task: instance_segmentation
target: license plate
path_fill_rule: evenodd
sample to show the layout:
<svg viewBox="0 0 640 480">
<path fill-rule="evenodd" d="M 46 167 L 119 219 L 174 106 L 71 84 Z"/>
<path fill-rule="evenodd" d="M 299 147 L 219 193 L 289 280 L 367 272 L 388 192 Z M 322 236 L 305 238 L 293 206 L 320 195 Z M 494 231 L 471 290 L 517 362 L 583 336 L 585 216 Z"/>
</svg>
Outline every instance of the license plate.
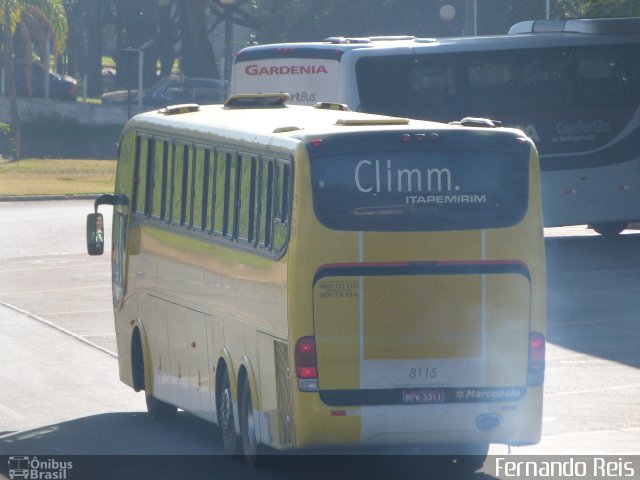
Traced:
<svg viewBox="0 0 640 480">
<path fill-rule="evenodd" d="M 442 389 L 424 388 L 422 389 L 407 389 L 403 390 L 403 400 L 405 404 L 439 403 L 444 403 L 444 392 Z"/>
</svg>

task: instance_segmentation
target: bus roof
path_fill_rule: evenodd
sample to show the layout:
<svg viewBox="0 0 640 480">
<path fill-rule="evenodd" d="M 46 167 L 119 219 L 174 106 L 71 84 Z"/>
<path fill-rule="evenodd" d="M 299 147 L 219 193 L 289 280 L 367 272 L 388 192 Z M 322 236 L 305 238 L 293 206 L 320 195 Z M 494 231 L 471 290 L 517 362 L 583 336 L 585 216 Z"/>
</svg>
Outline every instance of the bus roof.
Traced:
<svg viewBox="0 0 640 480">
<path fill-rule="evenodd" d="M 559 20 L 540 20 L 519 22 L 511 27 L 509 31 L 509 35 L 528 33 L 568 33 L 591 34 L 609 34 L 632 33 L 640 33 L 640 17 L 621 17 L 619 18 L 581 19 Z"/>
<path fill-rule="evenodd" d="M 342 55 L 348 52 L 367 55 L 384 50 L 396 54 L 404 50 L 406 54 L 430 51 L 432 47 L 468 51 L 485 50 L 489 48 L 501 49 L 554 46 L 559 44 L 576 45 L 583 44 L 587 45 L 593 42 L 615 43 L 626 40 L 621 35 L 631 35 L 635 42 L 640 38 L 640 17 L 622 17 L 614 18 L 558 20 L 533 20 L 516 23 L 505 35 L 430 38 L 408 36 L 334 37 L 330 37 L 321 42 L 306 42 L 258 45 L 242 49 L 235 57 L 238 62 L 271 58 L 319 58 L 339 60 Z"/>
<path fill-rule="evenodd" d="M 193 138 L 195 142 L 206 136 L 275 145 L 290 148 L 302 141 L 310 141 L 314 136 L 367 131 L 396 130 L 400 132 L 451 129 L 458 129 L 462 127 L 442 123 L 346 111 L 334 108 L 335 104 L 324 104 L 321 108 L 296 105 L 288 105 L 253 108 L 248 107 L 230 108 L 223 105 L 214 105 L 200 106 L 196 105 L 174 106 L 137 115 L 130 120 L 125 128 L 138 128 L 154 130 L 159 135 L 172 136 L 179 132 L 181 136 Z M 503 132 L 516 130 L 500 128 Z"/>
</svg>

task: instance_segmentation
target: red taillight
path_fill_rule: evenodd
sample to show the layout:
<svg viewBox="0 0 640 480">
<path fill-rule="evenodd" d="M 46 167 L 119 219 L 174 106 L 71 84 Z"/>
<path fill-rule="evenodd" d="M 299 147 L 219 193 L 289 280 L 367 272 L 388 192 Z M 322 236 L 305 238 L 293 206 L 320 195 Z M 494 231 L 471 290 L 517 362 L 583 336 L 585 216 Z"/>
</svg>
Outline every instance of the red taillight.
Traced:
<svg viewBox="0 0 640 480">
<path fill-rule="evenodd" d="M 311 336 L 303 337 L 298 340 L 295 347 L 295 358 L 296 376 L 301 379 L 317 379 L 318 375 L 316 349 L 315 339 L 312 335 Z"/>
<path fill-rule="evenodd" d="M 531 332 L 529 340 L 529 350 L 528 373 L 528 385 L 533 386 L 541 386 L 544 382 L 545 358 L 545 338 L 543 334 L 538 332 Z"/>
</svg>

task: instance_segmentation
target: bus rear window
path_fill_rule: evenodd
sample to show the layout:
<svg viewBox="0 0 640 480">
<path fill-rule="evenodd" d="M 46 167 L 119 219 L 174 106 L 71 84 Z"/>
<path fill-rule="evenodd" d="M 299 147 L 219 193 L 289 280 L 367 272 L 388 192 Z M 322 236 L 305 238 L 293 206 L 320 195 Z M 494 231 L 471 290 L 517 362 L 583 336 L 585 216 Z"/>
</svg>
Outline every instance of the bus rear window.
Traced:
<svg viewBox="0 0 640 480">
<path fill-rule="evenodd" d="M 319 156 L 312 158 L 312 173 L 314 210 L 321 223 L 330 229 L 364 231 L 422 231 L 457 230 L 506 227 L 518 223 L 525 215 L 528 204 L 528 156 L 512 153 L 447 150 L 449 151 L 367 152 Z"/>
</svg>

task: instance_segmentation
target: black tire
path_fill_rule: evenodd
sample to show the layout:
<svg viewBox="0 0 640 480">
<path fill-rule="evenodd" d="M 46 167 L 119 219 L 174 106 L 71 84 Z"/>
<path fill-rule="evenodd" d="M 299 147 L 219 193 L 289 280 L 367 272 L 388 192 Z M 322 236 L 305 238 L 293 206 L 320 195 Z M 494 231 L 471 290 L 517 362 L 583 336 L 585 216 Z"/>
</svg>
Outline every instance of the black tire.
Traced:
<svg viewBox="0 0 640 480">
<path fill-rule="evenodd" d="M 256 430 L 254 420 L 254 413 L 250 386 L 248 377 L 245 377 L 243 382 L 240 411 L 240 424 L 242 444 L 246 462 L 250 467 L 254 467 L 264 463 L 264 450 L 258 440 L 256 434 Z"/>
<path fill-rule="evenodd" d="M 176 417 L 177 411 L 177 407 L 174 406 L 163 401 L 159 400 L 151 395 L 145 395 L 146 402 L 148 414 L 152 417 L 151 418 L 157 421 L 163 421 L 170 420 Z"/>
<path fill-rule="evenodd" d="M 241 443 L 235 431 L 234 423 L 233 402 L 231 388 L 228 372 L 225 368 L 219 390 L 216 394 L 216 403 L 218 418 L 218 423 L 221 430 L 222 438 L 225 452 L 231 456 L 236 456 L 241 454 Z"/>
<path fill-rule="evenodd" d="M 588 226 L 599 234 L 606 238 L 615 238 L 627 227 L 628 223 L 626 222 L 604 222 L 590 225 Z"/>
</svg>

